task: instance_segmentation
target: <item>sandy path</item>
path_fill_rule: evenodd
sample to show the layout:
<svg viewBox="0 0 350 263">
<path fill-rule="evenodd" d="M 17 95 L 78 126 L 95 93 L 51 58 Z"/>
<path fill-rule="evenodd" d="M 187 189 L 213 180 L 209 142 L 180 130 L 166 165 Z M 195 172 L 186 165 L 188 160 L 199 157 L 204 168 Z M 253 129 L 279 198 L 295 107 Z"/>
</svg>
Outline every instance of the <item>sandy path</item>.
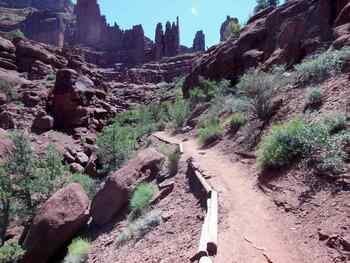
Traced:
<svg viewBox="0 0 350 263">
<path fill-rule="evenodd" d="M 164 133 L 157 133 L 157 136 L 169 141 L 183 144 L 185 158 L 192 157 L 206 174 L 210 174 L 212 177 L 209 181 L 213 188 L 219 193 L 220 209 L 219 213 L 223 219 L 224 223 L 219 227 L 219 249 L 218 254 L 214 261 L 216 263 L 301 263 L 306 262 L 296 248 L 287 237 L 291 235 L 288 232 L 288 227 L 282 223 L 280 216 L 280 212 L 276 211 L 273 203 L 262 193 L 257 188 L 255 184 L 255 178 L 249 175 L 247 170 L 239 163 L 233 163 L 226 157 L 214 149 L 201 150 L 195 140 L 191 138 L 183 143 L 180 137 L 173 137 Z"/>
</svg>

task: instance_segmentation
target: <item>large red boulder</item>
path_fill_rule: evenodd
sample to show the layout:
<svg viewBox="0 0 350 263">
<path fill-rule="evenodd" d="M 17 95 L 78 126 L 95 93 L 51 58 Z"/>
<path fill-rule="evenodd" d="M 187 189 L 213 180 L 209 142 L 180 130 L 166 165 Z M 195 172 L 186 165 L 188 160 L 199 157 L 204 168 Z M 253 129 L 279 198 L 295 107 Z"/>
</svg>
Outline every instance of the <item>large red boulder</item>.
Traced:
<svg viewBox="0 0 350 263">
<path fill-rule="evenodd" d="M 64 68 L 69 62 L 63 57 L 57 54 L 56 50 L 50 50 L 48 46 L 37 42 L 26 40 L 20 40 L 15 43 L 16 47 L 17 67 L 22 71 L 31 72 L 33 64 L 37 61 L 40 61 L 46 64 L 50 65 L 55 68 Z"/>
<path fill-rule="evenodd" d="M 90 212 L 94 223 L 98 225 L 103 225 L 109 222 L 128 202 L 130 195 L 134 188 L 140 181 L 147 180 L 151 180 L 154 175 L 158 172 L 159 165 L 164 161 L 165 157 L 152 148 L 147 149 L 142 151 L 133 159 L 128 162 L 125 166 L 108 177 L 102 189 L 96 195 L 92 203 Z M 148 177 L 144 178 L 146 174 Z"/>
<path fill-rule="evenodd" d="M 52 256 L 68 241 L 71 239 L 87 224 L 89 217 L 88 211 L 89 207 L 89 198 L 83 189 L 79 184 L 73 183 L 55 193 L 42 207 L 35 217 L 28 234 L 25 240 L 24 245 L 26 253 L 22 263 L 47 263 Z"/>
<path fill-rule="evenodd" d="M 13 43 L 10 41 L 1 37 L 0 38 L 0 51 L 4 51 L 10 53 L 14 53 L 16 49 Z"/>
<path fill-rule="evenodd" d="M 60 128 L 70 129 L 75 127 L 88 126 L 89 118 L 89 112 L 87 107 L 86 109 L 87 104 L 93 95 L 93 82 L 87 78 L 79 75 L 75 70 L 69 69 L 62 69 L 57 72 L 55 86 L 53 92 L 53 116 L 55 121 L 55 125 Z"/>
</svg>

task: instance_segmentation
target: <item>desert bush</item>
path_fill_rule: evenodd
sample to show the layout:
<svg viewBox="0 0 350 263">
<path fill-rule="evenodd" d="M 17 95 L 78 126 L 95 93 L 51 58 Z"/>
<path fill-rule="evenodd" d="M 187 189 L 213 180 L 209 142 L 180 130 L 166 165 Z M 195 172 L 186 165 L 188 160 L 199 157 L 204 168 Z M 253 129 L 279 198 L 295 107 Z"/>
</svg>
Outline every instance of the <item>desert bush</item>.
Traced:
<svg viewBox="0 0 350 263">
<path fill-rule="evenodd" d="M 14 85 L 13 85 L 9 82 L 5 80 L 0 80 L 0 92 L 4 93 L 10 101 L 14 101 L 18 99 L 18 95 L 16 90 L 15 89 Z"/>
<path fill-rule="evenodd" d="M 162 144 L 159 149 L 161 153 L 167 156 L 167 167 L 169 175 L 172 176 L 176 175 L 178 171 L 178 167 L 179 161 L 181 157 L 180 151 L 178 147 L 174 150 L 170 147 L 165 144 Z"/>
<path fill-rule="evenodd" d="M 240 128 L 246 124 L 247 120 L 243 113 L 236 113 L 232 115 L 229 122 L 230 127 L 230 131 L 233 132 L 237 132 Z"/>
<path fill-rule="evenodd" d="M 18 38 L 24 39 L 25 37 L 24 33 L 21 30 L 17 29 L 12 31 L 11 31 L 6 34 L 7 38 L 9 38 L 11 40 Z"/>
<path fill-rule="evenodd" d="M 48 75 L 47 78 L 48 81 L 55 81 L 56 79 L 56 75 L 53 73 L 52 73 Z"/>
<path fill-rule="evenodd" d="M 185 100 L 179 97 L 177 97 L 175 102 L 171 104 L 169 104 L 168 109 L 169 118 L 171 123 L 171 126 L 176 129 L 181 128 L 184 124 L 186 120 L 190 113 L 190 107 L 189 103 Z"/>
<path fill-rule="evenodd" d="M 294 119 L 282 125 L 274 125 L 271 129 L 268 135 L 264 137 L 258 147 L 257 154 L 257 162 L 261 169 L 270 168 L 276 168 L 291 164 L 296 159 L 304 157 L 309 157 L 312 153 L 326 145 L 329 140 L 329 135 L 328 131 L 324 125 L 317 124 L 308 124 L 300 119 Z"/>
<path fill-rule="evenodd" d="M 97 136 L 96 142 L 98 146 L 97 154 L 103 165 L 104 171 L 107 172 L 115 171 L 123 165 L 125 161 L 129 159 L 136 147 L 136 132 L 131 128 L 127 126 L 123 127 L 117 122 L 103 129 L 102 133 Z"/>
<path fill-rule="evenodd" d="M 347 124 L 347 119 L 345 115 L 344 114 L 333 112 L 335 113 L 331 113 L 323 117 L 322 121 L 328 130 L 330 134 L 333 134 L 345 129 Z"/>
<path fill-rule="evenodd" d="M 53 147 L 49 147 L 43 159 L 38 158 L 34 153 L 27 137 L 21 132 L 15 132 L 11 134 L 13 145 L 9 151 L 5 165 L 0 171 L 0 193 L 1 199 L 0 212 L 0 237 L 2 244 L 7 227 L 11 218 L 17 217 L 24 221 L 24 223 L 29 222 L 35 213 L 38 206 L 50 197 L 51 194 L 58 189 L 61 185 L 64 170 L 61 158 Z"/>
<path fill-rule="evenodd" d="M 80 184 L 85 191 L 91 200 L 94 197 L 97 192 L 97 181 L 91 178 L 90 176 L 77 173 L 75 173 L 68 178 L 68 183 L 76 183 Z"/>
<path fill-rule="evenodd" d="M 7 243 L 9 244 L 4 244 L 4 245 L 0 247 L 0 263 L 15 263 L 20 261 L 23 256 L 25 252 L 21 246 L 16 243 Z"/>
<path fill-rule="evenodd" d="M 91 245 L 88 241 L 81 238 L 75 238 L 68 247 L 68 253 L 64 260 L 64 263 L 82 263 L 86 262 L 88 253 L 90 249 Z"/>
<path fill-rule="evenodd" d="M 232 38 L 237 39 L 239 37 L 241 29 L 241 25 L 239 24 L 238 20 L 236 21 L 230 21 L 226 27 L 224 31 L 224 40 L 227 40 L 232 37 Z"/>
<path fill-rule="evenodd" d="M 143 216 L 135 221 L 129 224 L 118 236 L 116 242 L 116 246 L 119 247 L 123 245 L 127 242 L 133 239 L 137 240 L 141 238 L 161 223 L 161 216 L 159 211 L 152 211 L 147 214 Z"/>
<path fill-rule="evenodd" d="M 307 105 L 313 108 L 317 108 L 317 107 L 321 106 L 323 99 L 322 93 L 320 89 L 318 88 L 314 88 L 308 93 L 307 98 Z"/>
<path fill-rule="evenodd" d="M 63 165 L 63 158 L 62 154 L 57 151 L 54 145 L 50 144 L 46 149 L 45 153 L 43 158 L 39 159 L 36 164 L 37 168 L 36 167 L 37 179 L 41 181 L 39 184 L 41 187 L 40 192 L 46 195 L 45 199 L 49 198 L 52 193 L 56 191 L 63 186 L 64 182 L 64 174 L 68 171 L 67 167 Z"/>
<path fill-rule="evenodd" d="M 148 183 L 142 183 L 136 187 L 135 191 L 134 191 L 130 200 L 130 208 L 132 211 L 132 219 L 139 216 L 143 211 L 143 210 L 147 208 L 152 200 L 153 197 L 157 190 L 155 185 Z"/>
<path fill-rule="evenodd" d="M 208 119 L 208 120 L 202 123 L 202 127 L 198 129 L 198 134 L 199 142 L 203 145 L 207 145 L 219 139 L 220 139 L 223 134 L 224 130 L 223 129 L 220 125 L 220 123 L 218 119 Z"/>
<path fill-rule="evenodd" d="M 269 120 L 272 114 L 272 102 L 273 96 L 277 88 L 278 88 L 277 75 L 256 70 L 250 70 L 242 76 L 237 86 L 239 94 L 245 97 L 249 104 L 251 110 L 255 117 L 263 121 Z"/>
<path fill-rule="evenodd" d="M 302 84 L 306 84 L 312 82 L 320 82 L 332 76 L 341 72 L 343 66 L 346 61 L 350 56 L 350 48 L 344 48 L 340 50 L 330 50 L 310 57 L 304 60 L 302 63 L 295 66 L 295 70 L 297 74 L 299 80 Z"/>
<path fill-rule="evenodd" d="M 212 101 L 211 100 L 216 97 L 219 91 L 219 86 L 217 82 L 204 79 L 201 79 L 198 86 L 193 88 L 190 92 L 190 101 L 192 106 L 193 106 L 199 103 Z"/>
</svg>

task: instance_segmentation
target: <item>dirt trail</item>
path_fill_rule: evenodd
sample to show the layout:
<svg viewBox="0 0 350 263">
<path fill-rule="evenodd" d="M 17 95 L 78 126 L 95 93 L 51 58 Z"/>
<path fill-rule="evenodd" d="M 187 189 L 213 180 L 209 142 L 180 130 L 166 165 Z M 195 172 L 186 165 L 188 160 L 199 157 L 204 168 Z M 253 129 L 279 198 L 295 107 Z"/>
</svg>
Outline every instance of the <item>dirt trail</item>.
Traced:
<svg viewBox="0 0 350 263">
<path fill-rule="evenodd" d="M 213 188 L 219 193 L 220 207 L 219 215 L 224 220 L 219 229 L 219 249 L 217 257 L 214 260 L 215 263 L 300 263 L 307 262 L 293 244 L 293 240 L 291 231 L 282 218 L 279 211 L 276 211 L 275 205 L 262 193 L 256 188 L 256 178 L 249 176 L 249 171 L 240 163 L 233 163 L 225 156 L 215 149 L 210 149 L 204 150 L 200 149 L 195 139 L 190 138 L 186 141 L 182 141 L 181 137 L 174 137 L 162 132 L 156 136 L 175 143 L 182 143 L 184 150 L 184 158 L 193 157 L 196 162 L 204 172 L 212 176 L 209 181 Z"/>
</svg>

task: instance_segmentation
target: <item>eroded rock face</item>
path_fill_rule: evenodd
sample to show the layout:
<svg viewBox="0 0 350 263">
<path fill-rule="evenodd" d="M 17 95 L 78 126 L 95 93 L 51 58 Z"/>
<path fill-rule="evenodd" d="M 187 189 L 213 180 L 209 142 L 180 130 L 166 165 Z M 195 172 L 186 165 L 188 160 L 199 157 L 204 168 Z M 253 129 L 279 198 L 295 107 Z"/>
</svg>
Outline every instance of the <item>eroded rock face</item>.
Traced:
<svg viewBox="0 0 350 263">
<path fill-rule="evenodd" d="M 227 16 L 226 20 L 222 23 L 220 30 L 220 40 L 221 42 L 226 40 L 226 32 L 228 25 L 232 22 L 238 24 L 239 22 L 240 21 L 236 18 L 232 18 L 234 17 Z"/>
<path fill-rule="evenodd" d="M 62 69 L 57 72 L 56 81 L 55 86 L 53 92 L 53 115 L 55 122 L 55 126 L 59 128 L 68 129 L 81 126 L 88 126 L 89 114 L 88 110 L 85 106 L 86 106 L 86 100 L 89 100 L 91 98 L 92 94 L 93 83 L 89 79 L 80 77 L 77 72 L 71 69 Z"/>
<path fill-rule="evenodd" d="M 131 193 L 139 181 L 153 178 L 145 178 L 145 174 L 150 177 L 155 176 L 158 171 L 160 165 L 165 159 L 165 157 L 152 148 L 149 148 L 140 152 L 137 157 L 131 160 L 123 167 L 108 177 L 102 189 L 98 192 L 93 201 L 91 207 L 91 214 L 94 223 L 101 226 L 109 222 L 128 202 Z"/>
<path fill-rule="evenodd" d="M 71 1 L 69 0 L 3 0 L 0 2 L 0 6 L 2 6 L 10 8 L 20 8 L 33 7 L 39 9 L 46 10 L 48 9 L 58 11 L 72 12 L 73 10 L 73 6 Z"/>
<path fill-rule="evenodd" d="M 53 45 L 60 47 L 63 47 L 65 39 L 65 33 L 66 25 L 63 14 L 47 10 L 42 11 L 34 12 L 26 18 L 26 20 L 22 22 L 21 29 L 24 32 L 25 36 L 33 40 Z"/>
<path fill-rule="evenodd" d="M 20 71 L 27 72 L 31 72 L 33 65 L 36 61 L 40 61 L 46 64 L 50 65 L 55 68 L 62 68 L 66 66 L 68 62 L 65 58 L 59 55 L 54 51 L 47 46 L 43 44 L 37 42 L 26 40 L 20 40 L 16 42 L 16 63 Z"/>
<path fill-rule="evenodd" d="M 31 227 L 24 243 L 26 249 L 26 253 L 23 262 L 26 263 L 46 263 L 64 244 L 75 236 L 86 224 L 89 218 L 88 212 L 89 204 L 89 199 L 87 195 L 79 184 L 73 183 L 55 193 L 42 207 L 35 217 Z"/>
<path fill-rule="evenodd" d="M 190 75 L 186 78 L 184 92 L 188 96 L 188 89 L 198 84 L 200 75 L 206 78 L 219 80 L 225 78 L 234 80 L 249 67 L 256 66 L 260 63 L 266 64 L 265 66 L 276 64 L 281 64 L 292 65 L 299 62 L 307 55 L 333 40 L 332 27 L 333 6 L 332 1 L 325 0 L 313 1 L 304 0 L 300 1 L 289 1 L 278 8 L 268 8 L 260 12 L 249 20 L 247 25 L 242 31 L 238 40 L 230 39 L 212 48 L 200 59 Z M 244 62 L 247 55 L 249 59 L 249 63 Z"/>
<path fill-rule="evenodd" d="M 203 31 L 197 31 L 193 42 L 193 48 L 192 46 L 193 51 L 197 52 L 201 52 L 205 51 L 205 36 Z"/>
</svg>

